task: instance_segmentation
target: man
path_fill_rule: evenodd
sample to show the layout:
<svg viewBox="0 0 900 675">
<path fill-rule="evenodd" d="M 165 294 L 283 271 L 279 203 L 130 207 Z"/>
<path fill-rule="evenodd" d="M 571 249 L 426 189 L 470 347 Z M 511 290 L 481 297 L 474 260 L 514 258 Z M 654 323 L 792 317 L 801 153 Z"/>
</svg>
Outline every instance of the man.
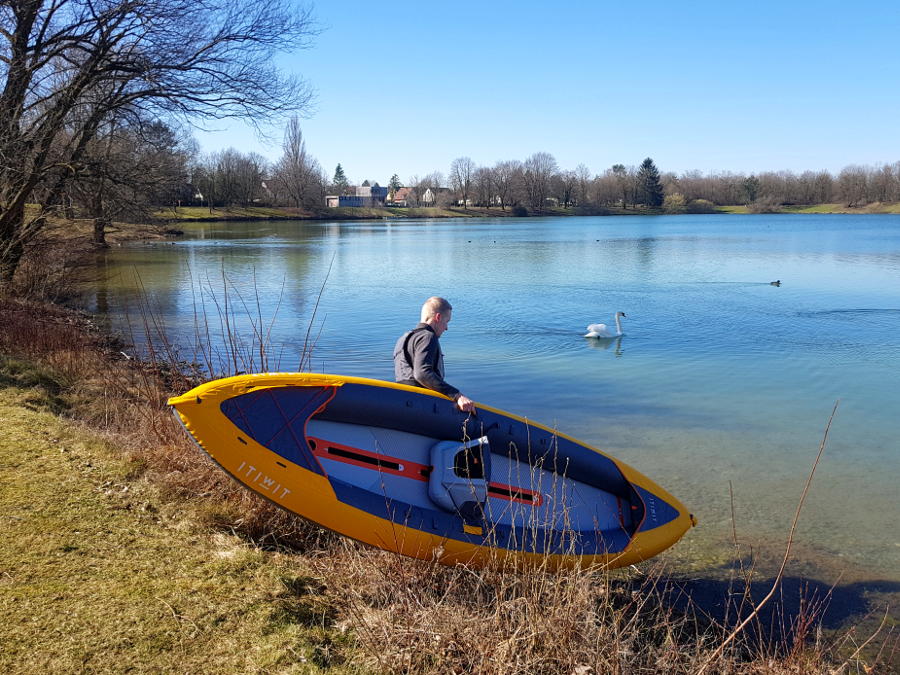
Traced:
<svg viewBox="0 0 900 675">
<path fill-rule="evenodd" d="M 395 368 L 395 379 L 399 383 L 431 389 L 452 398 L 462 412 L 475 412 L 474 402 L 444 380 L 443 356 L 439 343 L 439 338 L 448 328 L 452 313 L 452 307 L 446 299 L 436 296 L 428 299 L 422 307 L 420 321 L 416 328 L 402 335 L 395 345 L 393 356 Z"/>
</svg>

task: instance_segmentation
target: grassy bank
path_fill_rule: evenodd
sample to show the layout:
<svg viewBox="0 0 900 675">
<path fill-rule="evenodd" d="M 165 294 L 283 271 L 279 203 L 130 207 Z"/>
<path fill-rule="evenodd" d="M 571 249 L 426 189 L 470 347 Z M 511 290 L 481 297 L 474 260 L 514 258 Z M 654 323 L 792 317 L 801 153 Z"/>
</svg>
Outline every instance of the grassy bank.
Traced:
<svg viewBox="0 0 900 675">
<path fill-rule="evenodd" d="M 900 202 L 890 202 L 886 203 L 876 202 L 860 207 L 852 207 L 839 203 L 831 203 L 812 205 L 785 206 L 781 209 L 786 213 L 832 214 L 900 214 Z"/>
<path fill-rule="evenodd" d="M 540 211 L 507 208 L 461 207 L 343 207 L 314 210 L 283 207 L 252 207 L 218 207 L 212 210 L 206 207 L 181 207 L 159 211 L 156 216 L 171 223 L 184 222 L 267 220 L 384 220 L 403 219 L 494 218 L 617 215 L 659 215 L 662 211 L 639 206 L 626 209 L 618 207 L 603 208 L 585 207 L 549 207 Z"/>
<path fill-rule="evenodd" d="M 157 216 L 170 222 L 239 221 L 248 220 L 347 220 L 418 219 L 480 217 L 505 217 L 513 215 L 511 209 L 473 209 L 426 207 L 417 208 L 385 207 L 345 207 L 314 210 L 285 207 L 238 207 L 218 207 L 211 210 L 206 207 L 182 207 L 160 211 Z"/>
<path fill-rule="evenodd" d="M 264 551 L 235 537 L 203 527 L 193 506 L 161 498 L 159 487 L 141 477 L 141 459 L 115 450 L 95 432 L 61 420 L 49 411 L 56 405 L 43 387 L 23 384 L 35 374 L 19 363 L 6 361 L 3 371 L 4 386 L 0 391 L 0 425 L 7 430 L 0 442 L 0 536 L 5 544 L 0 549 L 0 668 L 4 672 L 235 672 L 282 670 L 298 664 L 310 672 L 329 664 L 342 637 L 338 631 L 323 627 L 315 591 L 297 599 L 293 589 L 302 584 L 317 585 L 297 557 Z"/>
<path fill-rule="evenodd" d="M 695 608 L 673 609 L 679 581 L 655 565 L 616 572 L 577 570 L 556 574 L 441 567 L 369 549 L 327 533 L 278 510 L 232 482 L 195 448 L 163 403 L 169 394 L 189 387 L 193 380 L 165 363 L 146 364 L 131 360 L 85 316 L 51 306 L 0 298 L 0 426 L 11 431 L 0 439 L 0 612 L 0 666 L 5 672 L 48 671 L 308 672 L 485 673 L 695 673 L 706 665 L 708 672 L 785 673 L 878 671 L 877 654 L 861 661 L 854 642 L 817 633 L 814 611 L 798 622 L 758 623 L 721 649 L 735 622 L 719 623 Z M 724 598 L 747 615 L 749 596 Z"/>
<path fill-rule="evenodd" d="M 159 211 L 158 217 L 171 223 L 184 222 L 268 220 L 375 220 L 461 218 L 479 217 L 504 218 L 521 216 L 522 212 L 509 209 L 473 207 L 468 209 L 457 207 L 406 208 L 394 207 L 346 207 L 315 210 L 306 210 L 284 207 L 219 207 L 212 210 L 206 207 L 181 207 Z M 826 214 L 900 214 L 900 203 L 875 203 L 860 207 L 851 207 L 836 202 L 812 205 L 787 205 L 775 208 L 768 213 Z M 662 210 L 639 206 L 626 209 L 620 207 L 580 208 L 551 207 L 539 212 L 528 212 L 528 217 L 622 215 L 671 215 Z M 714 206 L 714 213 L 729 214 L 752 214 L 752 210 L 744 205 Z"/>
<path fill-rule="evenodd" d="M 877 202 L 860 207 L 850 206 L 840 203 L 826 203 L 811 205 L 784 205 L 776 208 L 766 213 L 819 214 L 842 214 L 865 215 L 890 214 L 900 214 L 900 202 L 883 203 Z M 747 214 L 754 213 L 747 206 L 741 205 L 716 207 L 718 213 Z"/>
</svg>

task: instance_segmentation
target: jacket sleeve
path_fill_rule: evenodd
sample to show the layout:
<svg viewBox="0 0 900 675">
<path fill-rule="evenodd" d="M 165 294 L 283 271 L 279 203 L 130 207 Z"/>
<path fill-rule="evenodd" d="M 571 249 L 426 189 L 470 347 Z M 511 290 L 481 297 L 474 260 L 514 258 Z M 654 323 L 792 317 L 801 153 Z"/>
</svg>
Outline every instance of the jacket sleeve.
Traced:
<svg viewBox="0 0 900 675">
<path fill-rule="evenodd" d="M 436 367 L 439 359 L 439 344 L 437 338 L 429 332 L 423 332 L 414 336 L 409 346 L 412 358 L 413 374 L 414 379 L 424 387 L 441 393 L 455 400 L 460 395 L 460 391 L 446 382 Z"/>
</svg>

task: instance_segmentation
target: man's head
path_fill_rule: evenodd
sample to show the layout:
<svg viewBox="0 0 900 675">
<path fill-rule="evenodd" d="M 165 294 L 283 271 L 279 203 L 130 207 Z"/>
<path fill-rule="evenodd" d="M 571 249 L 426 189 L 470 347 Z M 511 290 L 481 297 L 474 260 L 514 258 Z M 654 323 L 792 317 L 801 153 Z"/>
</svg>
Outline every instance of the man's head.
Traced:
<svg viewBox="0 0 900 675">
<path fill-rule="evenodd" d="M 439 338 L 447 329 L 452 313 L 452 307 L 446 299 L 437 296 L 433 296 L 423 304 L 421 312 L 420 321 L 429 325 L 434 331 Z"/>
</svg>

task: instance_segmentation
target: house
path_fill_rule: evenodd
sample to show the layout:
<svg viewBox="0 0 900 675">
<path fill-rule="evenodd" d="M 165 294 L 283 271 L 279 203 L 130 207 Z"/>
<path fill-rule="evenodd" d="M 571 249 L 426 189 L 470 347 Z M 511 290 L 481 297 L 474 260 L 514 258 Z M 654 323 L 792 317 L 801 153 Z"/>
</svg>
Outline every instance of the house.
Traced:
<svg viewBox="0 0 900 675">
<path fill-rule="evenodd" d="M 391 206 L 406 207 L 409 205 L 409 201 L 412 195 L 412 188 L 406 187 L 400 187 L 391 194 L 386 204 Z"/>
<path fill-rule="evenodd" d="M 422 205 L 428 207 L 441 205 L 445 205 L 450 201 L 451 189 L 444 187 L 436 187 L 432 188 L 427 188 L 420 199 Z"/>
<path fill-rule="evenodd" d="M 355 194 L 345 195 L 330 195 L 326 196 L 326 207 L 364 207 L 383 206 L 387 198 L 388 192 L 388 187 L 381 187 L 376 183 L 371 186 L 358 186 L 354 188 Z"/>
</svg>

